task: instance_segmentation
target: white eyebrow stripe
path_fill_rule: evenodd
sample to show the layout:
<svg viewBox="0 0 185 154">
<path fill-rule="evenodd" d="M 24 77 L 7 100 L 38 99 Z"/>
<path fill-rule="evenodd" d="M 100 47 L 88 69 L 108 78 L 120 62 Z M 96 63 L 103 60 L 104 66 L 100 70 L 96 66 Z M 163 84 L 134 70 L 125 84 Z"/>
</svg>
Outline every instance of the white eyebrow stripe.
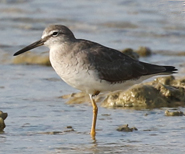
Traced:
<svg viewBox="0 0 185 154">
<path fill-rule="evenodd" d="M 50 34 L 44 33 L 43 34 L 41 38 L 42 38 L 42 39 L 54 33 L 55 32 L 59 32 L 59 30 L 53 30 L 48 33 Z"/>
</svg>

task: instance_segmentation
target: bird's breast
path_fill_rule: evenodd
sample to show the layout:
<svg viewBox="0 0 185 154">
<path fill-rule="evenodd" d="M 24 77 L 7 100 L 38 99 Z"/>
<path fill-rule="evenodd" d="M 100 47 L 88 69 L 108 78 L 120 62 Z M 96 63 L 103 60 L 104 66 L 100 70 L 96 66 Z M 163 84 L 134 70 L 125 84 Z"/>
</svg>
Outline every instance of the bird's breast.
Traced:
<svg viewBox="0 0 185 154">
<path fill-rule="evenodd" d="M 83 91 L 87 91 L 86 89 L 91 86 L 92 82 L 92 81 L 96 81 L 98 80 L 96 76 L 97 76 L 95 72 L 90 69 L 90 65 L 86 63 L 87 59 L 81 57 L 83 57 L 82 55 L 79 59 L 79 55 L 77 54 L 76 56 L 74 53 L 62 54 L 60 52 L 54 51 L 50 51 L 50 61 L 52 66 L 58 75 L 68 84 L 73 87 Z"/>
</svg>

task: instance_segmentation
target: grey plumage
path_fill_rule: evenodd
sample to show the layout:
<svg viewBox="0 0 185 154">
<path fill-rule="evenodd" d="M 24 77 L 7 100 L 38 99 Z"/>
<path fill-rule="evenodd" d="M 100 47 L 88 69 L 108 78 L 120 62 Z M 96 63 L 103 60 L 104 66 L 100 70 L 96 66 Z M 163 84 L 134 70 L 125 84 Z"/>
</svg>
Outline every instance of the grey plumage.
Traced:
<svg viewBox="0 0 185 154">
<path fill-rule="evenodd" d="M 86 40 L 81 39 L 77 39 L 75 43 L 72 45 L 72 49 L 74 53 L 77 53 L 82 52 L 80 53 L 84 55 L 84 62 L 90 71 L 91 70 L 95 70 L 97 73 L 100 79 L 103 80 L 107 81 L 111 83 L 123 82 L 127 80 L 140 78 L 142 76 L 155 74 L 162 73 L 173 73 L 178 70 L 173 66 L 161 66 L 142 62 L 134 59 L 117 50 L 109 48 L 95 42 L 93 42 Z"/>
</svg>

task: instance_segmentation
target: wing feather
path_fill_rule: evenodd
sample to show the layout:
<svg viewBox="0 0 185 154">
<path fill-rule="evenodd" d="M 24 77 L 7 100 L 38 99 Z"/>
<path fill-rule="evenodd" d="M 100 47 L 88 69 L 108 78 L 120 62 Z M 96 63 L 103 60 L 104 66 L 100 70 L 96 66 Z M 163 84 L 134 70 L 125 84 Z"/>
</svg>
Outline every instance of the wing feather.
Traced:
<svg viewBox="0 0 185 154">
<path fill-rule="evenodd" d="M 127 80 L 136 79 L 142 77 L 140 76 L 155 74 L 165 72 L 166 70 L 165 66 L 160 66 L 141 62 L 130 57 L 124 54 L 117 50 L 106 47 L 94 42 L 89 41 L 85 41 L 85 46 L 83 45 L 83 50 L 81 47 L 80 51 L 83 52 L 88 52 L 86 53 L 88 61 L 91 65 L 90 69 L 96 70 L 99 78 L 102 80 L 105 80 L 112 83 L 123 82 Z M 82 44 L 84 43 L 82 39 L 81 41 Z"/>
</svg>

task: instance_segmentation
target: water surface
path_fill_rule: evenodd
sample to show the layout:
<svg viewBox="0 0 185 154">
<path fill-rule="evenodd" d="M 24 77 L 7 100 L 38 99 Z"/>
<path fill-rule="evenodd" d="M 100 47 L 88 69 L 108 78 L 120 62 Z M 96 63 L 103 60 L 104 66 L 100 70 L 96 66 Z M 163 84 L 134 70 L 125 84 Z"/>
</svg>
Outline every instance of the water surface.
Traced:
<svg viewBox="0 0 185 154">
<path fill-rule="evenodd" d="M 147 153 L 181 153 L 185 152 L 184 144 L 185 142 L 184 135 L 185 131 L 184 116 L 180 117 L 168 117 L 164 116 L 164 112 L 167 108 L 148 110 L 110 109 L 99 107 L 99 112 L 97 126 L 97 135 L 96 142 L 91 139 L 89 133 L 91 126 L 92 108 L 89 103 L 71 105 L 65 104 L 66 100 L 59 98 L 59 96 L 72 93 L 77 91 L 63 82 L 50 67 L 34 65 L 12 65 L 12 54 L 22 47 L 40 39 L 43 30 L 47 25 L 55 23 L 63 24 L 69 26 L 78 38 L 88 39 L 116 49 L 123 49 L 127 47 L 136 49 L 140 46 L 146 46 L 151 48 L 153 52 L 160 50 L 165 50 L 170 53 L 178 53 L 184 51 L 185 30 L 184 9 L 183 1 L 178 0 L 174 1 L 167 1 L 158 0 L 154 1 L 134 0 L 119 0 L 115 1 L 107 0 L 106 2 L 102 0 L 89 1 L 81 0 L 72 1 L 56 0 L 51 1 L 47 0 L 43 1 L 29 0 L 2 0 L 0 4 L 0 66 L 0 111 L 8 112 L 9 116 L 5 121 L 6 125 L 5 132 L 0 135 L 0 153 L 4 154 L 13 153 L 48 153 L 100 153 Z M 174 65 L 181 70 L 176 76 L 184 76 L 184 68 L 179 66 L 184 66 L 184 57 L 176 56 L 160 55 L 158 51 L 157 54 L 141 60 L 159 64 Z M 129 132 L 117 132 L 116 127 L 127 123 L 131 127 L 137 127 L 139 131 Z M 32 51 L 38 54 L 42 51 L 47 51 L 47 48 L 41 47 Z M 72 126 L 74 131 L 68 131 L 67 126 Z M 178 109 L 185 112 L 185 108 L 179 107 Z"/>
</svg>

